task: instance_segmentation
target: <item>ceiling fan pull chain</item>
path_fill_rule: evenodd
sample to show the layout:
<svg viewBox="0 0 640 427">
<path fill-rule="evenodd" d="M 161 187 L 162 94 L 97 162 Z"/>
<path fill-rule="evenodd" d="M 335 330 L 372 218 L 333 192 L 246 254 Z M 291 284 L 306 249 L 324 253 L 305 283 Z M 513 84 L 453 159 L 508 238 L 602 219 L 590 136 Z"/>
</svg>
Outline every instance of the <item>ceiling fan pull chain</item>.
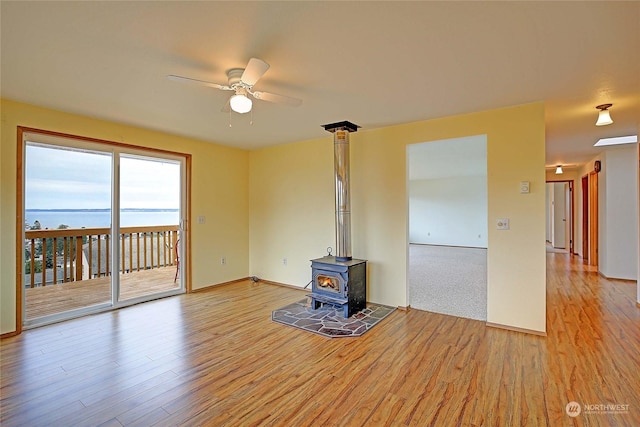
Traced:
<svg viewBox="0 0 640 427">
<path fill-rule="evenodd" d="M 231 118 L 231 109 L 229 112 L 229 125 L 230 129 L 232 127 Z"/>
<path fill-rule="evenodd" d="M 254 124 L 253 123 L 253 108 L 250 113 L 251 114 L 250 119 L 250 125 Z"/>
</svg>

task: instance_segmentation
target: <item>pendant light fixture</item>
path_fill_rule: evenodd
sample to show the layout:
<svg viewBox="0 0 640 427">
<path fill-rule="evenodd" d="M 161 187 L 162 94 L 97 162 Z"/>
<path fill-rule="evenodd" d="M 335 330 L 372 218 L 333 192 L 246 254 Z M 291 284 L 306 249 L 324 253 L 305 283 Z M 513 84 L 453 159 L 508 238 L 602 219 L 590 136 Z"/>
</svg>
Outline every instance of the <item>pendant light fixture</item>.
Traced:
<svg viewBox="0 0 640 427">
<path fill-rule="evenodd" d="M 609 103 L 610 104 L 604 104 L 596 106 L 596 109 L 600 110 L 598 116 L 597 123 L 596 121 L 596 126 L 600 126 L 609 125 L 613 123 L 613 121 L 610 116 L 608 109 L 613 105 Z"/>
<path fill-rule="evenodd" d="M 557 165 L 556 169 L 555 174 L 563 174 L 562 165 Z"/>
</svg>

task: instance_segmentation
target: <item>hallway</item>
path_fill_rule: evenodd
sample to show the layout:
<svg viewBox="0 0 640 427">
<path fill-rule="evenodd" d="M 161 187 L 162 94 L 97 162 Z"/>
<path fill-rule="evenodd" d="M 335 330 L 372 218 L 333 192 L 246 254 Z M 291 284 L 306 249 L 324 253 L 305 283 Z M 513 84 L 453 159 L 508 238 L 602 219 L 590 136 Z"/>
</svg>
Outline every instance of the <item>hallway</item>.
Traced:
<svg viewBox="0 0 640 427">
<path fill-rule="evenodd" d="M 606 279 L 597 272 L 597 268 L 582 264 L 582 258 L 565 253 L 547 252 L 547 333 L 546 346 L 542 348 L 548 359 L 555 359 L 548 365 L 550 378 L 563 377 L 569 382 L 562 385 L 549 380 L 548 389 L 561 394 L 566 393 L 568 398 L 583 405 L 588 404 L 604 404 L 614 403 L 630 405 L 628 415 L 608 414 L 597 411 L 585 414 L 593 425 L 635 425 L 640 419 L 640 410 L 637 392 L 638 370 L 640 363 L 640 308 L 636 303 L 636 281 Z"/>
</svg>

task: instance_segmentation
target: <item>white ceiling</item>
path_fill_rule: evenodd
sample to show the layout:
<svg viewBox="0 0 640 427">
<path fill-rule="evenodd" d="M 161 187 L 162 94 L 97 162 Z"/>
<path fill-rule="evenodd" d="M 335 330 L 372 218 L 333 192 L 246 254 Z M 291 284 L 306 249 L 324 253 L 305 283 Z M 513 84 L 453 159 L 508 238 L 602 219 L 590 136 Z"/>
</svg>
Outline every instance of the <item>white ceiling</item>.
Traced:
<svg viewBox="0 0 640 427">
<path fill-rule="evenodd" d="M 361 2 L 109 2 L 1 1 L 1 96 L 14 100 L 247 149 L 326 136 L 320 125 L 348 119 L 366 129 L 540 101 L 546 102 L 547 164 L 584 162 L 599 152 L 591 146 L 600 138 L 637 133 L 640 110 L 640 2 Z M 303 105 L 296 108 L 254 101 L 253 125 L 249 114 L 230 116 L 220 111 L 230 92 L 168 81 L 168 73 L 225 84 L 227 69 L 244 67 L 250 57 L 262 58 L 272 66 L 254 88 L 303 99 Z M 596 105 L 611 101 L 613 125 L 595 128 Z"/>
</svg>

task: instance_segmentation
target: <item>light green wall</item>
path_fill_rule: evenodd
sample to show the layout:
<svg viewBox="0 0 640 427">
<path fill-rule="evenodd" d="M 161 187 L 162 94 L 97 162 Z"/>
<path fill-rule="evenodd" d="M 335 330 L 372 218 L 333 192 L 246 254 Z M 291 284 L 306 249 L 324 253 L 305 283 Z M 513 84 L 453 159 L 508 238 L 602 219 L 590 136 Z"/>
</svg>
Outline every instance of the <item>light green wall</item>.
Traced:
<svg viewBox="0 0 640 427">
<path fill-rule="evenodd" d="M 545 171 L 544 108 L 542 102 L 508 108 L 351 133 L 351 175 L 353 256 L 369 260 L 369 278 L 368 297 L 370 301 L 396 306 L 408 306 L 407 287 L 408 216 L 406 154 L 408 144 L 483 134 L 487 135 L 488 189 L 488 323 L 545 332 Z M 310 279 L 309 259 L 325 255 L 325 246 L 334 246 L 333 154 L 332 136 L 250 152 L 250 173 L 251 273 L 270 280 L 303 287 Z M 510 231 L 500 231 L 495 228 L 496 218 L 510 218 Z M 530 194 L 520 194 L 520 181 L 530 181 Z M 281 262 L 284 257 L 289 258 L 286 266 Z"/>
<path fill-rule="evenodd" d="M 15 237 L 16 233 L 16 192 L 17 126 L 22 126 L 184 153 L 192 155 L 191 208 L 194 221 L 199 215 L 207 217 L 204 225 L 191 220 L 192 252 L 192 288 L 196 289 L 213 284 L 234 280 L 248 275 L 249 242 L 248 231 L 248 165 L 249 155 L 246 151 L 195 140 L 84 117 L 2 99 L 0 164 L 1 170 L 0 203 L 0 333 L 15 331 L 16 257 Z M 222 256 L 226 256 L 227 262 L 223 267 L 219 261 Z"/>
</svg>

